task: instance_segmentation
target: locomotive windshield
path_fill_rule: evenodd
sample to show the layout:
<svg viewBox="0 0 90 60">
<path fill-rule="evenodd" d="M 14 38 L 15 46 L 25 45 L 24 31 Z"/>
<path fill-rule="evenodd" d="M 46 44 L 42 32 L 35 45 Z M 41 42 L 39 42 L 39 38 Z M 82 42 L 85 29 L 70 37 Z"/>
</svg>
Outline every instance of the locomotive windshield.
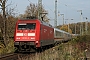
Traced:
<svg viewBox="0 0 90 60">
<path fill-rule="evenodd" d="M 34 23 L 28 23 L 26 24 L 18 24 L 18 29 L 21 30 L 29 29 L 29 30 L 33 29 L 34 30 L 36 26 L 36 24 Z"/>
</svg>

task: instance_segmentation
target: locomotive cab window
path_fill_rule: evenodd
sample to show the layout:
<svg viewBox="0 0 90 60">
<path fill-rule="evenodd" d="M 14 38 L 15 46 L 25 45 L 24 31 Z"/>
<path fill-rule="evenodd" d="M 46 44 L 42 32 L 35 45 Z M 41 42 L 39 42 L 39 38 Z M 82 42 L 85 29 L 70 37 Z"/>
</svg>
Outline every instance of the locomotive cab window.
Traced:
<svg viewBox="0 0 90 60">
<path fill-rule="evenodd" d="M 34 30 L 36 26 L 36 24 L 34 23 L 28 23 L 27 25 L 27 29 L 33 29 Z"/>
<path fill-rule="evenodd" d="M 32 30 L 34 30 L 36 26 L 36 24 L 34 23 L 29 23 L 25 24 L 18 24 L 18 29 L 21 30 L 27 29 Z"/>
</svg>

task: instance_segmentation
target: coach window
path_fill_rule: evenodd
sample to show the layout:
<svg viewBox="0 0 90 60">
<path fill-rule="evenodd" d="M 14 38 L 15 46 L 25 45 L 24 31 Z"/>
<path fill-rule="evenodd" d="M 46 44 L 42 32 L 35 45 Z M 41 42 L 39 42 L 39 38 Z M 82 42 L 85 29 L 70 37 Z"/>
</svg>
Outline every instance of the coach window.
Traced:
<svg viewBox="0 0 90 60">
<path fill-rule="evenodd" d="M 56 31 L 56 36 L 60 37 L 61 35 L 62 37 L 62 33 L 58 31 Z"/>
</svg>

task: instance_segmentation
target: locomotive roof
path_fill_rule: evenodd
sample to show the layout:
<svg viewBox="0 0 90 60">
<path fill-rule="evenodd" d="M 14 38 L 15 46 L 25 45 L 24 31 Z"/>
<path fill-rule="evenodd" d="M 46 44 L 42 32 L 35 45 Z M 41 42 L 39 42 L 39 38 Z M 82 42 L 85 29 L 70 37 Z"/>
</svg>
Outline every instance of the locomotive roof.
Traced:
<svg viewBox="0 0 90 60">
<path fill-rule="evenodd" d="M 42 24 L 46 26 L 53 27 L 51 24 L 47 23 L 44 21 L 42 21 L 38 19 L 18 19 L 21 20 L 37 20 Z"/>
<path fill-rule="evenodd" d="M 43 21 L 41 21 L 42 24 L 48 26 L 52 27 L 52 25 L 47 23 Z"/>
</svg>

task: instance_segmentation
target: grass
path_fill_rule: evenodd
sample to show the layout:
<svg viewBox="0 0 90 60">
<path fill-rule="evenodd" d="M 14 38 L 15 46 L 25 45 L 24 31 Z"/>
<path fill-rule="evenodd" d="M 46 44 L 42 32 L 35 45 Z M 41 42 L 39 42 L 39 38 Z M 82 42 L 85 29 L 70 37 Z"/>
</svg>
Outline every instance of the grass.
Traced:
<svg viewBox="0 0 90 60">
<path fill-rule="evenodd" d="M 59 45 L 44 51 L 45 52 L 40 53 L 36 53 L 35 56 L 31 57 L 31 56 L 23 60 L 81 60 L 86 57 L 86 53 L 89 49 L 90 51 L 90 39 L 89 41 L 90 37 L 89 35 L 84 35 L 86 36 L 80 36 L 74 39 L 73 39 L 70 41 L 66 43 L 62 43 Z M 8 44 L 6 48 L 5 47 L 1 42 L 0 45 L 0 54 L 2 54 L 14 52 L 14 44 L 13 46 L 14 43 L 12 39 L 11 39 L 9 44 Z"/>
<path fill-rule="evenodd" d="M 87 52 L 90 48 L 90 40 L 89 42 L 90 36 L 85 36 L 87 35 L 83 36 L 80 36 L 74 39 L 73 39 L 70 41 L 66 43 L 63 43 L 57 46 L 52 48 L 45 51 L 40 54 L 36 54 L 35 56 L 30 58 L 30 60 L 81 60 L 85 58 L 86 56 L 86 50 Z"/>
<path fill-rule="evenodd" d="M 10 40 L 7 46 L 6 45 L 6 48 L 4 44 L 0 42 L 0 55 L 1 55 L 14 52 L 14 43 L 13 39 L 10 39 Z"/>
</svg>

